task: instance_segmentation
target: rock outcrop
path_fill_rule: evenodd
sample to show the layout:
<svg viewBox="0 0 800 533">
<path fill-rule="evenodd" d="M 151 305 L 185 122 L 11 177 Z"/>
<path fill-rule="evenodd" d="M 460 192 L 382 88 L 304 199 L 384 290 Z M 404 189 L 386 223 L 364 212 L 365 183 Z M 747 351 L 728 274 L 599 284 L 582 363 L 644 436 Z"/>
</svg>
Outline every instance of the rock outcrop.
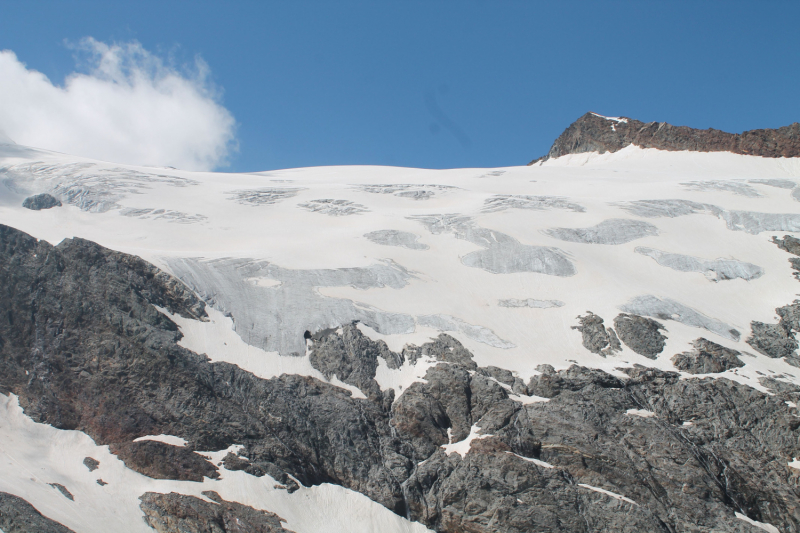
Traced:
<svg viewBox="0 0 800 533">
<path fill-rule="evenodd" d="M 109 447 L 110 451 L 119 457 L 128 468 L 155 479 L 164 479 L 194 481 L 201 482 L 205 476 L 212 479 L 219 479 L 219 473 L 216 467 L 199 454 L 189 449 L 156 441 L 146 440 L 137 442 L 115 443 Z"/>
<path fill-rule="evenodd" d="M 662 324 L 652 319 L 636 315 L 621 313 L 614 320 L 614 326 L 619 339 L 632 350 L 637 353 L 651 359 L 655 359 L 664 349 L 666 338 L 661 332 L 664 328 Z"/>
<path fill-rule="evenodd" d="M 773 235 L 772 241 L 780 248 L 797 257 L 790 257 L 789 260 L 791 267 L 794 271 L 793 275 L 800 281 L 800 240 L 786 234 L 782 240 Z"/>
<path fill-rule="evenodd" d="M 40 210 L 63 206 L 62 205 L 61 201 L 51 195 L 46 193 L 43 193 L 25 198 L 22 205 L 25 208 L 33 210 Z"/>
<path fill-rule="evenodd" d="M 211 503 L 196 497 L 176 493 L 162 494 L 148 492 L 141 496 L 141 508 L 145 515 L 145 521 L 159 533 L 293 533 L 282 526 L 283 519 L 273 513 L 237 503 L 224 500 L 216 492 L 206 491 L 201 493 L 215 503 Z"/>
<path fill-rule="evenodd" d="M 775 129 L 761 129 L 746 131 L 740 134 L 734 134 L 712 129 L 697 129 L 684 126 L 674 126 L 665 122 L 643 122 L 628 118 L 610 118 L 589 112 L 574 122 L 558 137 L 547 154 L 528 164 L 532 164 L 569 154 L 592 152 L 615 152 L 629 145 L 671 151 L 728 152 L 766 157 L 800 157 L 800 122 Z"/>
<path fill-rule="evenodd" d="M 74 533 L 72 530 L 55 521 L 43 516 L 40 512 L 24 499 L 4 492 L 0 492 L 0 531 L 7 533 Z"/>
<path fill-rule="evenodd" d="M 616 352 L 621 351 L 621 346 L 618 338 L 613 328 L 605 327 L 603 319 L 590 311 L 587 311 L 587 315 L 577 317 L 579 321 L 579 325 L 571 328 L 580 331 L 582 335 L 582 343 L 585 348 L 591 352 L 599 355 L 606 356 L 612 355 Z"/>
<path fill-rule="evenodd" d="M 693 350 L 677 354 L 671 359 L 675 367 L 683 371 L 693 374 L 706 374 L 723 372 L 735 368 L 743 367 L 744 363 L 737 356 L 741 355 L 738 351 L 723 347 L 704 338 L 699 338 L 693 342 Z"/>
</svg>

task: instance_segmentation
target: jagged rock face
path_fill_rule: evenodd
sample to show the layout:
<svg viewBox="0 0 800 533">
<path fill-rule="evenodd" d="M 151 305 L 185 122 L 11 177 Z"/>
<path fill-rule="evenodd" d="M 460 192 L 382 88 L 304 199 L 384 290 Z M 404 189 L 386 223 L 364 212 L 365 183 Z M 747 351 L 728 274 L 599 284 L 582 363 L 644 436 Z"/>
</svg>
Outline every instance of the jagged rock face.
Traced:
<svg viewBox="0 0 800 533">
<path fill-rule="evenodd" d="M 141 508 L 145 514 L 146 523 L 159 533 L 293 533 L 281 526 L 282 519 L 273 513 L 257 509 L 237 503 L 223 500 L 216 492 L 206 491 L 202 494 L 217 503 L 209 503 L 199 498 L 175 493 L 163 494 L 148 492 L 141 496 Z"/>
<path fill-rule="evenodd" d="M 723 347 L 704 338 L 699 338 L 693 342 L 693 350 L 677 354 L 671 359 L 677 369 L 694 374 L 720 373 L 735 368 L 743 367 L 744 363 L 739 358 L 740 353 L 738 351 Z"/>
<path fill-rule="evenodd" d="M 629 118 L 616 119 L 604 117 L 591 112 L 585 114 L 568 127 L 556 140 L 547 155 L 534 160 L 530 164 L 565 155 L 589 152 L 615 152 L 632 144 L 641 147 L 672 151 L 728 152 L 766 157 L 800 157 L 800 122 L 776 129 L 762 129 L 746 131 L 740 134 L 733 134 L 713 129 L 704 130 L 656 122 L 645 123 Z"/>
<path fill-rule="evenodd" d="M 4 492 L 0 492 L 0 531 L 7 533 L 74 533 L 72 530 L 44 516 L 28 502 L 21 498 Z"/>
<path fill-rule="evenodd" d="M 7 227 L 0 227 L 0 339 L 0 389 L 16 393 L 27 415 L 55 426 L 85 431 L 99 443 L 125 446 L 141 435 L 170 434 L 187 440 L 186 452 L 224 449 L 233 444 L 243 445 L 240 458 L 227 458 L 223 464 L 291 486 L 290 474 L 304 484 L 335 483 L 359 492 L 392 510 L 442 533 L 462 532 L 747 531 L 751 527 L 734 516 L 737 512 L 790 533 L 800 531 L 798 476 L 785 465 L 799 454 L 800 418 L 782 399 L 724 379 L 680 379 L 678 374 L 636 367 L 624 378 L 576 366 L 559 371 L 543 366 L 527 386 L 498 367 L 479 368 L 466 348 L 448 335 L 398 354 L 362 335 L 354 324 L 320 335 L 308 334 L 315 366 L 363 390 L 368 399 L 355 399 L 350 392 L 309 377 L 288 375 L 263 380 L 229 363 L 214 363 L 177 345 L 181 333 L 154 305 L 185 316 L 203 319 L 203 306 L 181 284 L 143 261 L 76 239 L 53 247 Z M 250 521 L 250 512 L 231 502 L 217 501 L 217 508 L 197 498 L 156 496 L 143 497 L 143 508 L 152 526 L 191 531 L 222 520 L 221 532 L 238 517 Z M 396 399 L 374 386 L 378 357 L 393 365 L 422 358 L 435 360 L 422 381 L 414 382 Z M 509 394 L 542 396 L 550 400 L 520 402 Z M 601 321 L 591 320 L 591 331 L 609 334 Z M 151 463 L 160 459 L 155 451 L 146 457 Z"/>
<path fill-rule="evenodd" d="M 51 195 L 46 193 L 38 194 L 24 199 L 22 206 L 28 209 L 35 210 L 40 210 L 63 206 L 62 205 L 61 201 Z"/>
<path fill-rule="evenodd" d="M 604 326 L 604 320 L 600 317 L 589 311 L 586 316 L 578 316 L 579 325 L 571 328 L 580 331 L 582 335 L 582 343 L 585 348 L 591 352 L 604 356 L 612 355 L 622 349 L 618 338 L 614 330 Z"/>
<path fill-rule="evenodd" d="M 652 319 L 635 315 L 631 315 L 622 313 L 614 318 L 614 326 L 619 339 L 627 346 L 637 353 L 651 359 L 656 359 L 658 355 L 663 351 L 665 345 L 666 337 L 659 332 L 665 329 L 663 325 Z"/>
<path fill-rule="evenodd" d="M 794 271 L 794 275 L 800 282 L 800 240 L 786 234 L 783 239 L 779 239 L 774 235 L 772 241 L 782 249 L 797 257 L 793 257 L 789 259 L 791 266 Z"/>
<path fill-rule="evenodd" d="M 752 335 L 745 341 L 758 352 L 773 358 L 785 358 L 786 362 L 795 366 L 800 366 L 800 358 L 797 353 L 799 345 L 795 336 L 800 330 L 800 300 L 796 300 L 792 304 L 775 309 L 780 321 L 776 324 L 771 324 L 755 321 L 751 323 Z"/>
</svg>

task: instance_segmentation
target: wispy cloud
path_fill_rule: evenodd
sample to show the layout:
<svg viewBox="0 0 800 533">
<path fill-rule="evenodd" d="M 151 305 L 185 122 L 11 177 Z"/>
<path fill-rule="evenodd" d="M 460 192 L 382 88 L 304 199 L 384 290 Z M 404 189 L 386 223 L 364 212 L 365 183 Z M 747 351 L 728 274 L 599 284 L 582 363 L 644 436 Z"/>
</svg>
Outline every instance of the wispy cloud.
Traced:
<svg viewBox="0 0 800 533">
<path fill-rule="evenodd" d="M 192 65 L 177 67 L 148 51 L 138 42 L 106 44 L 89 37 L 73 47 L 85 70 L 68 75 L 62 86 L 55 85 L 42 73 L 30 69 L 10 50 L 0 51 L 0 130 L 17 143 L 77 155 L 121 163 L 173 166 L 193 170 L 206 170 L 225 165 L 230 154 L 236 150 L 235 121 L 230 112 L 221 105 L 218 91 L 211 82 L 207 65 L 198 55 Z"/>
</svg>

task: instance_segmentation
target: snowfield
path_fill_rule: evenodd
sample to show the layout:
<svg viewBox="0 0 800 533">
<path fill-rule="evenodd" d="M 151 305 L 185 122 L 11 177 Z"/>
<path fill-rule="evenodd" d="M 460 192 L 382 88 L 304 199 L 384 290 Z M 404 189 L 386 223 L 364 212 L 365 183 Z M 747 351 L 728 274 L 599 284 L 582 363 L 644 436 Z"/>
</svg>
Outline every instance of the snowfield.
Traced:
<svg viewBox="0 0 800 533">
<path fill-rule="evenodd" d="M 476 364 L 510 369 L 526 382 L 543 363 L 562 369 L 575 363 L 623 376 L 618 368 L 639 364 L 675 371 L 670 358 L 689 349 L 698 336 L 743 353 L 745 366 L 717 374 L 764 391 L 759 376 L 777 377 L 800 384 L 800 369 L 757 353 L 746 343 L 751 321 L 776 322 L 775 309 L 791 303 L 800 292 L 786 253 L 771 242 L 772 235 L 800 235 L 800 159 L 774 159 L 723 153 L 667 152 L 631 146 L 613 154 L 573 154 L 528 167 L 438 170 L 366 166 L 317 167 L 242 174 L 210 173 L 111 164 L 10 144 L 0 144 L 0 222 L 54 244 L 78 236 L 112 249 L 139 256 L 180 278 L 209 304 L 207 323 L 173 316 L 184 335 L 181 345 L 218 361 L 227 361 L 264 378 L 286 373 L 312 376 L 363 395 L 356 387 L 325 377 L 310 365 L 304 334 L 357 321 L 362 332 L 398 351 L 448 331 L 474 354 Z M 142 519 L 138 496 L 147 491 L 192 494 L 215 489 L 223 498 L 277 513 L 292 531 L 426 531 L 355 492 L 333 485 L 303 488 L 293 494 L 274 488 L 275 480 L 222 470 L 222 480 L 199 483 L 153 480 L 125 468 L 122 462 L 82 433 L 57 430 L 27 419 L 13 396 L 0 396 L 0 490 L 20 495 L 47 516 L 77 531 L 151 531 Z M 626 348 L 608 358 L 587 351 L 573 325 L 589 310 L 609 324 L 621 311 L 654 317 L 665 325 L 666 347 L 654 361 Z M 398 396 L 413 382 L 421 380 L 431 362 L 423 359 L 393 371 L 382 363 L 376 378 L 383 389 L 394 388 Z M 22 208 L 25 197 L 46 192 L 60 199 L 64 206 L 38 211 Z M 483 438 L 476 426 L 466 442 L 446 444 L 447 453 L 467 453 L 470 440 Z M 635 505 L 626 497 L 586 485 L 586 489 Z M 75 496 L 72 502 L 47 483 L 62 483 Z M 91 472 L 81 463 L 88 455 L 100 461 L 99 470 Z M 98 518 L 90 525 L 81 519 L 88 514 Z M 225 454 L 214 451 L 215 464 Z M 650 417 L 644 410 L 630 416 Z"/>
</svg>

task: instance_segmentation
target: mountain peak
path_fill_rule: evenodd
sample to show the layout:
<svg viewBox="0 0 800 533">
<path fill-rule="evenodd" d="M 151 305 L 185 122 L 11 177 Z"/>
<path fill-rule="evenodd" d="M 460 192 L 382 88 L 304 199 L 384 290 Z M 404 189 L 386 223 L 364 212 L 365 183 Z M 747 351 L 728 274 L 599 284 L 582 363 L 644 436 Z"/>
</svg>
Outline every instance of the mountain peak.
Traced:
<svg viewBox="0 0 800 533">
<path fill-rule="evenodd" d="M 740 134 L 729 133 L 714 129 L 697 129 L 684 126 L 676 126 L 663 122 L 652 122 L 646 123 L 626 117 L 608 117 L 592 112 L 587 112 L 568 127 L 556 140 L 547 154 L 531 162 L 533 164 L 564 155 L 589 152 L 615 152 L 631 144 L 645 148 L 653 148 L 670 151 L 728 152 L 766 157 L 800 157 L 800 126 L 797 122 L 777 129 L 761 129 L 746 131 Z"/>
</svg>

